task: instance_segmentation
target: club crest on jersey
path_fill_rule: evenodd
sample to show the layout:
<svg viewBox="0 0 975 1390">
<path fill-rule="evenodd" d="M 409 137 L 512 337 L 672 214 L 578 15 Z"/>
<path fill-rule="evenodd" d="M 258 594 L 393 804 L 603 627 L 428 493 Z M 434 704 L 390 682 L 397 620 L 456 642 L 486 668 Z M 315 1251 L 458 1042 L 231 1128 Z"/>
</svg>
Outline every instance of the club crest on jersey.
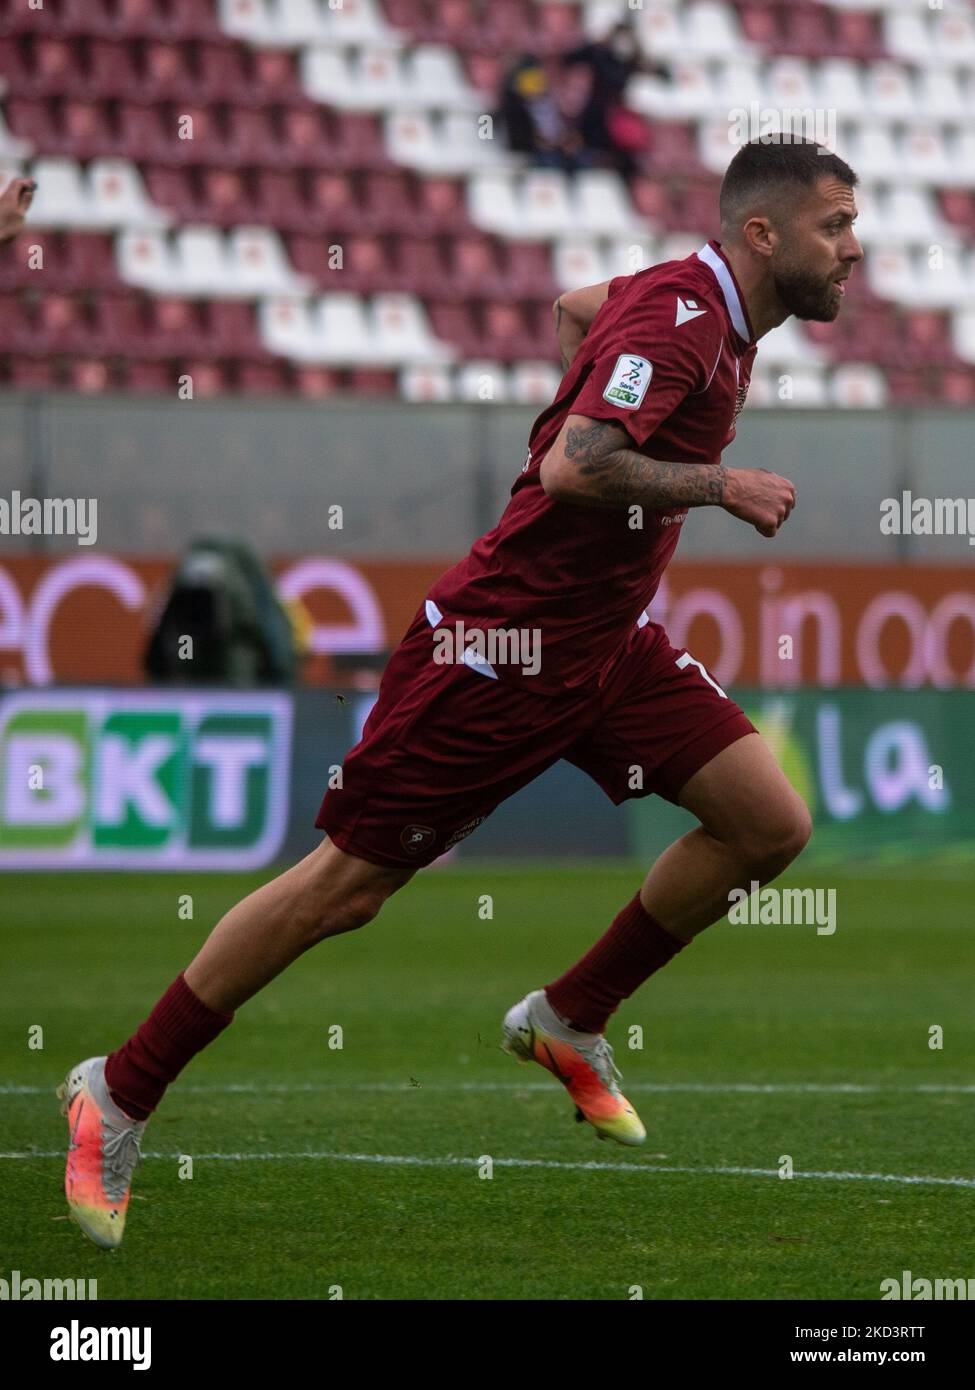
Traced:
<svg viewBox="0 0 975 1390">
<path fill-rule="evenodd" d="M 429 827 L 412 824 L 404 828 L 401 835 L 401 845 L 407 853 L 418 854 L 430 846 L 436 837 L 436 831 Z"/>
<path fill-rule="evenodd" d="M 618 358 L 603 395 L 605 399 L 625 409 L 637 409 L 643 400 L 652 378 L 653 366 L 651 362 L 641 357 L 625 354 Z"/>
</svg>

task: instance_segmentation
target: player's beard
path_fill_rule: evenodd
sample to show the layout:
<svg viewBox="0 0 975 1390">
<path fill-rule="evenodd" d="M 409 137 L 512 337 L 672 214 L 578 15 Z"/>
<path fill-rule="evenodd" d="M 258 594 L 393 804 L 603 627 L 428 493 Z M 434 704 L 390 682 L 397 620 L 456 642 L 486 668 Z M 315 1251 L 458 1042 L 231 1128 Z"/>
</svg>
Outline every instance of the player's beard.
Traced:
<svg viewBox="0 0 975 1390">
<path fill-rule="evenodd" d="M 836 290 L 834 278 L 825 281 L 801 267 L 780 268 L 775 272 L 774 283 L 777 295 L 789 314 L 801 320 L 831 322 L 837 317 L 843 298 Z"/>
</svg>

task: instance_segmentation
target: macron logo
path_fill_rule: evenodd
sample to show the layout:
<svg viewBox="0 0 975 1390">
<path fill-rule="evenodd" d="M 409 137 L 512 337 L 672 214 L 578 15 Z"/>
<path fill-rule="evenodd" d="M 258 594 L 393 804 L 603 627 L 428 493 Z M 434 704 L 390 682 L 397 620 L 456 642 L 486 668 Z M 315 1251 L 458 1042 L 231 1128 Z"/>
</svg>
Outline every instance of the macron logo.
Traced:
<svg viewBox="0 0 975 1390">
<path fill-rule="evenodd" d="M 706 313 L 706 309 L 699 308 L 696 301 L 692 299 L 685 300 L 677 296 L 677 309 L 675 326 L 679 326 Z"/>
</svg>

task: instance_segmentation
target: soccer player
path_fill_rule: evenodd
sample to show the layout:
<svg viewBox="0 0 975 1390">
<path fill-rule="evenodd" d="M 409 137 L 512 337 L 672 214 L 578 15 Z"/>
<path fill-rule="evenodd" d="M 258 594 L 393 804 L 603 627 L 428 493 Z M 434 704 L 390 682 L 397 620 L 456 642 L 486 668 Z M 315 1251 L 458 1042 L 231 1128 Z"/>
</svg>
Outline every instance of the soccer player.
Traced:
<svg viewBox="0 0 975 1390">
<path fill-rule="evenodd" d="M 555 399 L 533 425 L 527 459 L 502 518 L 430 591 L 389 663 L 361 740 L 344 762 L 343 787 L 327 792 L 316 823 L 328 836 L 308 857 L 231 908 L 131 1038 L 111 1054 L 79 1063 L 61 1087 L 71 1134 L 65 1185 L 70 1209 L 86 1233 L 106 1248 L 120 1243 L 143 1128 L 171 1081 L 231 1023 L 234 1012 L 313 944 L 369 923 L 392 893 L 473 830 L 505 799 L 563 757 L 589 773 L 615 802 L 652 792 L 688 809 L 700 823 L 659 857 L 636 894 L 583 959 L 509 1009 L 503 1023 L 504 1047 L 518 1058 L 545 1066 L 566 1088 L 580 1115 L 604 1138 L 638 1145 L 646 1131 L 621 1089 L 604 1029 L 618 1005 L 726 911 L 731 890 L 774 879 L 804 847 L 810 833 L 809 813 L 744 713 L 689 653 L 674 648 L 646 612 L 691 508 L 715 506 L 773 538 L 796 504 L 794 484 L 771 471 L 727 468 L 720 460 L 745 399 L 758 340 L 789 316 L 831 322 L 840 310 L 846 279 L 863 254 L 854 233 L 856 176 L 844 161 L 814 143 L 755 143 L 742 147 L 729 166 L 720 195 L 721 237 L 689 257 L 561 296 L 554 309 L 565 374 Z M 441 658 L 458 626 L 503 641 L 461 642 L 451 662 Z"/>
</svg>

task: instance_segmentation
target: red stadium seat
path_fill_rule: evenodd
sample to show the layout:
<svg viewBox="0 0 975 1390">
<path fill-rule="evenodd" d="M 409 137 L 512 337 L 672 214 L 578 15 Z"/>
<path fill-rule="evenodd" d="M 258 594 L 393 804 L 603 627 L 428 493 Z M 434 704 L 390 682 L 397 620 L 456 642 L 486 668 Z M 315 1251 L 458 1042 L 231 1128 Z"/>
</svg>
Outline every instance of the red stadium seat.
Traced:
<svg viewBox="0 0 975 1390">
<path fill-rule="evenodd" d="M 235 44 L 219 43 L 203 43 L 198 47 L 197 56 L 199 74 L 198 83 L 198 98 L 208 101 L 224 101 L 234 103 L 245 103 L 252 100 L 253 83 L 245 49 Z"/>
<path fill-rule="evenodd" d="M 35 351 L 36 337 L 34 318 L 26 299 L 15 293 L 6 293 L 0 296 L 0 321 L 3 325 L 3 334 L 2 345 L 5 352 L 24 354 L 30 354 Z"/>
<path fill-rule="evenodd" d="M 40 283 L 53 289 L 64 288 L 66 281 L 64 262 L 65 255 L 62 234 L 30 227 L 5 248 L 0 260 L 0 290 L 32 287 Z M 5 295 L 2 302 L 4 307 L 11 301 Z"/>
<path fill-rule="evenodd" d="M 33 351 L 41 355 L 61 353 L 85 353 L 91 351 L 93 340 L 91 326 L 80 298 L 69 294 L 46 294 L 38 303 L 34 331 Z"/>
<path fill-rule="evenodd" d="M 327 239 L 319 235 L 294 235 L 288 240 L 287 249 L 289 260 L 296 273 L 310 277 L 317 282 L 320 287 L 325 288 L 330 278 L 335 276 L 336 272 L 330 264 L 331 252 Z"/>
<path fill-rule="evenodd" d="M 946 404 L 971 409 L 975 404 L 975 371 L 960 367 L 940 373 L 941 398 Z"/>
<path fill-rule="evenodd" d="M 144 355 L 153 357 L 168 358 L 187 356 L 199 351 L 202 334 L 199 306 L 193 301 L 179 297 L 162 297 L 151 300 L 150 330 L 142 349 Z"/>
<path fill-rule="evenodd" d="M 252 305 L 244 301 L 224 300 L 212 300 L 204 306 L 205 332 L 202 341 L 208 351 L 217 357 L 244 357 L 267 356 L 258 337 Z"/>
<path fill-rule="evenodd" d="M 553 346 L 552 337 L 547 338 L 544 344 L 540 343 L 536 317 L 526 306 L 506 301 L 489 300 L 485 306 L 485 340 L 480 350 L 493 359 L 507 362 L 551 354 Z"/>
<path fill-rule="evenodd" d="M 657 122 L 652 126 L 652 136 L 648 161 L 656 174 L 678 174 L 685 175 L 699 167 L 695 136 L 690 126 L 681 123 Z"/>
<path fill-rule="evenodd" d="M 485 287 L 500 287 L 508 284 L 507 277 L 502 275 L 495 243 L 489 238 L 482 235 L 470 234 L 454 238 L 451 243 L 451 272 L 448 289 L 457 297 L 470 298 L 483 293 Z"/>
<path fill-rule="evenodd" d="M 200 215 L 199 196 L 196 190 L 194 176 L 190 170 L 157 165 L 144 167 L 144 179 L 148 196 L 154 205 L 176 214 L 182 221 L 195 221 Z"/>
<path fill-rule="evenodd" d="M 311 232 L 317 229 L 319 222 L 306 201 L 300 176 L 290 170 L 265 168 L 257 171 L 254 177 L 255 195 L 255 217 L 258 222 L 289 232 Z"/>
<path fill-rule="evenodd" d="M 810 58 L 819 59 L 837 51 L 836 39 L 833 32 L 830 13 L 816 6 L 798 5 L 785 11 L 786 22 L 784 35 L 779 47 L 791 53 Z"/>
<path fill-rule="evenodd" d="M 516 298 L 542 297 L 550 301 L 554 299 L 556 291 L 548 248 L 538 242 L 513 242 L 506 245 L 507 263 L 504 274 L 505 295 Z M 490 293 L 492 288 L 488 284 L 483 292 Z"/>
<path fill-rule="evenodd" d="M 117 376 L 111 365 L 101 360 L 81 357 L 72 359 L 68 364 L 68 382 L 71 388 L 79 393 L 93 395 L 117 389 Z"/>
<path fill-rule="evenodd" d="M 60 131 L 51 108 L 45 100 L 26 100 L 18 98 L 11 98 L 5 102 L 5 113 L 8 126 L 15 136 L 29 141 L 39 150 L 45 152 L 57 152 L 60 148 Z"/>
<path fill-rule="evenodd" d="M 750 42 L 761 47 L 778 48 L 781 42 L 780 15 L 776 6 L 765 4 L 749 4 L 741 7 L 739 18 L 743 36 Z"/>
<path fill-rule="evenodd" d="M 249 362 L 245 361 L 238 364 L 237 375 L 237 389 L 245 395 L 270 395 L 277 396 L 289 393 L 291 384 L 289 370 L 287 364 L 275 361 L 263 362 Z"/>
<path fill-rule="evenodd" d="M 202 194 L 202 203 L 207 221 L 213 222 L 222 227 L 231 227 L 239 223 L 252 223 L 256 220 L 257 212 L 246 175 L 243 171 L 223 168 L 208 168 L 201 172 L 200 179 Z"/>
<path fill-rule="evenodd" d="M 445 232 L 450 233 L 469 232 L 471 228 L 465 204 L 464 186 L 461 181 L 443 178 L 420 178 L 418 188 L 418 214 L 421 233 Z"/>
<path fill-rule="evenodd" d="M 466 357 L 495 356 L 494 346 L 485 342 L 472 305 L 468 302 L 449 303 L 445 302 L 431 302 L 428 307 L 430 323 L 436 337 L 454 346 Z"/>
<path fill-rule="evenodd" d="M 147 317 L 143 300 L 136 295 L 119 293 L 99 296 L 94 302 L 94 351 L 103 355 L 145 356 L 151 344 L 147 331 Z"/>
<path fill-rule="evenodd" d="M 388 23 L 395 28 L 404 30 L 415 42 L 421 35 L 425 41 L 428 37 L 431 26 L 422 0 L 385 0 L 384 11 Z"/>
<path fill-rule="evenodd" d="M 423 229 L 413 194 L 412 182 L 406 171 L 368 172 L 363 179 L 363 229 L 375 233 L 400 231 L 419 234 Z"/>
<path fill-rule="evenodd" d="M 111 34 L 115 27 L 113 8 L 108 0 L 62 0 L 55 13 L 54 27 L 57 32 L 70 36 L 83 35 L 99 36 Z M 45 18 L 44 28 L 49 28 L 51 24 L 50 18 Z M 46 15 L 45 6 L 37 14 Z M 27 6 L 19 5 L 17 9 L 25 10 Z"/>
<path fill-rule="evenodd" d="M 171 163 L 180 155 L 177 146 L 183 144 L 176 137 L 175 124 L 163 125 L 163 108 L 132 103 L 119 105 L 117 123 L 123 148 L 134 152 L 141 163 Z"/>
<path fill-rule="evenodd" d="M 381 169 L 387 167 L 389 163 L 382 134 L 376 118 L 368 114 L 348 112 L 335 112 L 336 126 L 333 148 L 334 160 L 345 168 Z"/>
<path fill-rule="evenodd" d="M 119 148 L 119 143 L 109 120 L 106 107 L 102 104 L 89 101 L 70 100 L 64 103 L 62 109 L 63 132 L 60 150 L 76 159 L 84 161 L 97 157 L 115 154 Z"/>
<path fill-rule="evenodd" d="M 225 37 L 219 22 L 215 0 L 207 0 L 206 4 L 197 0 L 168 0 L 168 14 L 165 20 L 166 30 L 170 35 L 190 39 L 214 39 L 219 40 Z"/>
<path fill-rule="evenodd" d="M 64 244 L 62 268 L 65 283 L 76 289 L 95 290 L 120 288 L 111 238 L 102 234 L 69 232 L 64 234 Z"/>
<path fill-rule="evenodd" d="M 362 214 L 351 175 L 346 173 L 318 171 L 310 177 L 310 201 L 315 214 L 320 217 L 323 234 L 329 236 L 333 234 L 354 230 L 362 227 Z"/>
<path fill-rule="evenodd" d="M 874 59 L 884 56 L 885 50 L 876 21 L 876 15 L 859 11 L 839 10 L 836 16 L 837 33 L 836 37 L 837 51 L 849 58 Z"/>
<path fill-rule="evenodd" d="M 340 388 L 340 373 L 324 367 L 298 365 L 294 372 L 295 389 L 298 395 L 310 399 L 325 399 L 335 394 Z"/>
<path fill-rule="evenodd" d="M 231 107 L 228 112 L 229 138 L 226 149 L 226 158 L 241 165 L 277 167 L 281 162 L 282 142 L 269 110 L 258 107 L 253 108 Z"/>
<path fill-rule="evenodd" d="M 221 165 L 227 162 L 229 153 L 226 134 L 217 114 L 217 109 L 195 103 L 186 105 L 180 110 L 167 112 L 164 127 L 169 136 L 171 152 L 170 158 L 175 162 L 197 164 Z M 180 130 L 193 133 L 191 137 L 179 134 Z"/>
<path fill-rule="evenodd" d="M 249 80 L 249 91 L 242 99 L 258 104 L 302 105 L 308 102 L 297 73 L 294 54 L 278 49 L 260 49 L 252 54 L 252 69 Z"/>
<path fill-rule="evenodd" d="M 421 296 L 441 297 L 448 290 L 450 276 L 445 257 L 436 238 L 415 239 L 407 237 L 400 240 L 396 280 L 403 290 Z"/>
<path fill-rule="evenodd" d="M 359 395 L 385 397 L 396 393 L 396 377 L 394 372 L 381 369 L 357 368 L 349 372 L 349 385 L 351 390 Z"/>
<path fill-rule="evenodd" d="M 282 114 L 282 138 L 280 161 L 294 167 L 310 169 L 334 169 L 339 161 L 335 158 L 335 139 L 325 114 L 319 107 L 294 107 L 285 109 Z"/>
<path fill-rule="evenodd" d="M 57 364 L 50 360 L 19 356 L 13 358 L 10 365 L 9 384 L 13 388 L 23 390 L 42 390 L 51 389 L 59 385 Z"/>
<path fill-rule="evenodd" d="M 137 37 L 144 38 L 164 38 L 173 36 L 164 0 L 117 0 L 112 17 L 112 26 L 115 32 L 127 38 Z M 209 9 L 208 4 L 196 8 Z"/>
<path fill-rule="evenodd" d="M 140 361 L 129 359 L 123 366 L 125 388 L 132 392 L 148 394 L 172 394 L 175 386 L 175 373 L 167 363 Z"/>
<path fill-rule="evenodd" d="M 84 93 L 89 99 L 110 98 L 129 100 L 140 100 L 145 89 L 145 79 L 136 66 L 134 45 L 106 38 L 94 38 L 89 43 L 89 64 L 83 82 Z"/>
<path fill-rule="evenodd" d="M 161 39 L 144 44 L 141 100 L 155 102 L 171 100 L 199 100 L 207 94 L 200 90 L 201 85 L 194 71 L 188 46 Z"/>
<path fill-rule="evenodd" d="M 230 389 L 230 377 L 228 371 L 219 363 L 194 357 L 179 364 L 180 375 L 188 376 L 191 380 L 194 398 L 207 398 L 228 393 Z"/>
</svg>

